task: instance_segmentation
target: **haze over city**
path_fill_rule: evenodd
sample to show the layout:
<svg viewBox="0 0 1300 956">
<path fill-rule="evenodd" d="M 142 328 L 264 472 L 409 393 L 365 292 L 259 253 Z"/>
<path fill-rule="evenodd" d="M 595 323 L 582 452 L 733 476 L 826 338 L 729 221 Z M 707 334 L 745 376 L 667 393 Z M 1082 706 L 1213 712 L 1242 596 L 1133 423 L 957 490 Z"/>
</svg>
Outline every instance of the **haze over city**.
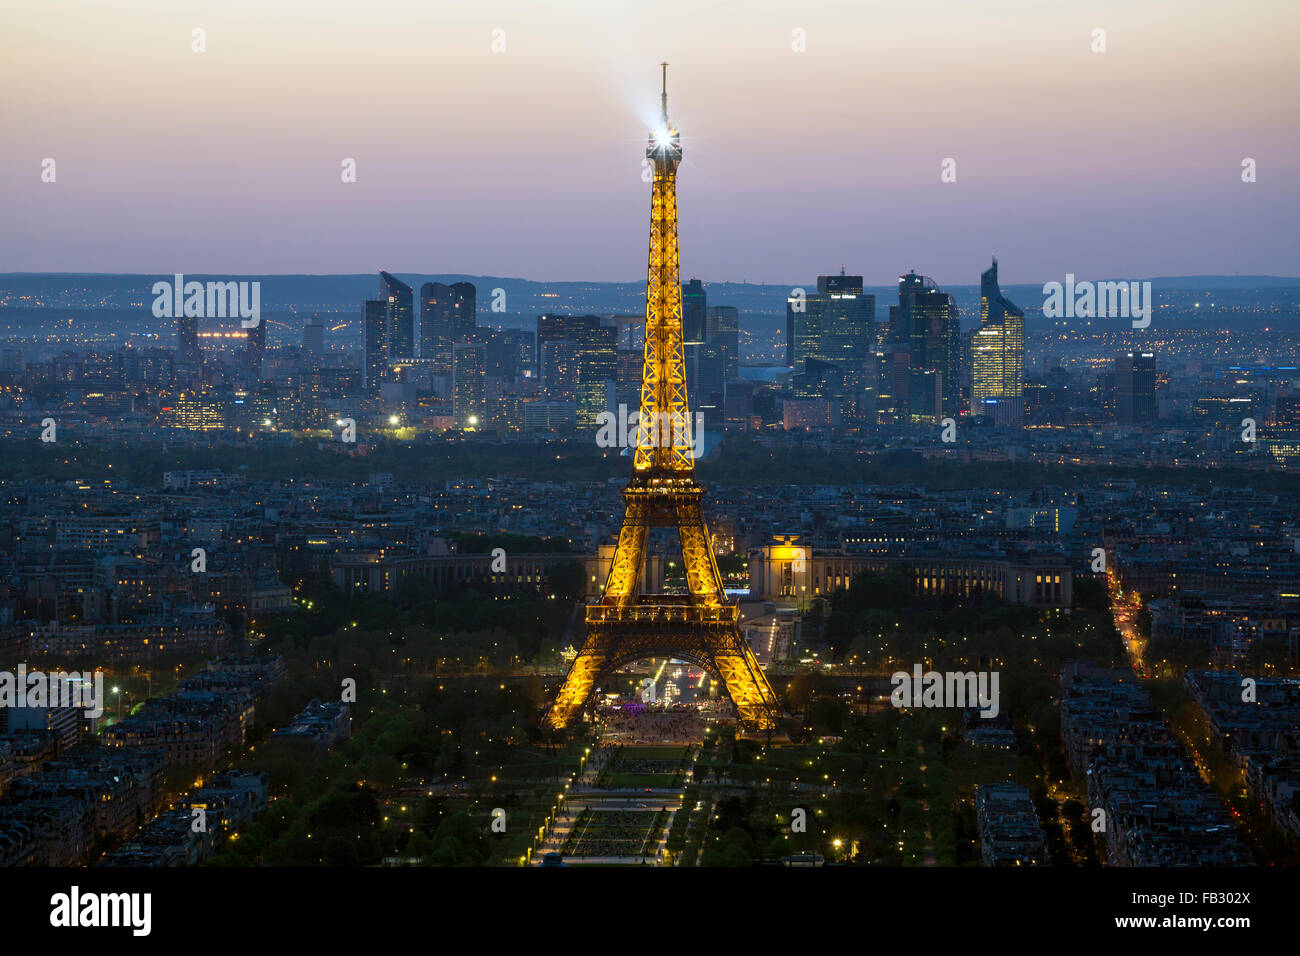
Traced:
<svg viewBox="0 0 1300 956">
<path fill-rule="evenodd" d="M 844 264 L 882 286 L 913 267 L 949 284 L 972 284 L 993 252 L 1006 264 L 1005 281 L 1035 283 L 1077 275 L 1295 274 L 1291 232 L 1300 209 L 1297 92 L 1291 41 L 1300 25 L 1296 6 L 1271 2 L 949 3 L 629 3 L 259 3 L 85 4 L 52 0 L 10 11 L 0 66 L 7 147 L 0 156 L 1 271 L 284 273 L 428 272 L 512 275 L 537 280 L 633 280 L 645 252 L 641 143 L 657 107 L 657 61 L 671 61 L 670 91 L 688 152 L 681 176 L 683 269 L 710 281 L 795 282 Z M 356 159 L 357 182 L 341 182 L 343 159 Z M 941 182 L 941 162 L 955 159 L 956 182 Z M 57 181 L 41 181 L 45 158 L 57 160 Z M 1257 182 L 1241 181 L 1245 158 L 1257 162 Z M 204 52 L 193 52 L 193 30 L 205 30 Z M 1095 29 L 1105 30 L 1105 52 L 1093 52 Z"/>
</svg>

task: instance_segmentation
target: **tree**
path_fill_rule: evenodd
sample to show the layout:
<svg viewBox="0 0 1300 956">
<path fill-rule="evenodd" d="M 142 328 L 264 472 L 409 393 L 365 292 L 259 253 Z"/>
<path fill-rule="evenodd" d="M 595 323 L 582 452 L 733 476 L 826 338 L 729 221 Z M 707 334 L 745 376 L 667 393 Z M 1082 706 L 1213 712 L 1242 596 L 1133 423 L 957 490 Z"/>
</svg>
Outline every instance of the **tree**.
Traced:
<svg viewBox="0 0 1300 956">
<path fill-rule="evenodd" d="M 817 671 L 805 670 L 797 674 L 791 682 L 787 691 L 787 700 L 793 710 L 804 710 L 817 694 L 830 694 L 834 692 L 834 681 L 827 675 Z"/>
<path fill-rule="evenodd" d="M 754 861 L 754 847 L 752 838 L 747 831 L 739 827 L 734 827 L 725 834 L 721 840 L 719 865 L 733 867 L 751 866 Z"/>
</svg>

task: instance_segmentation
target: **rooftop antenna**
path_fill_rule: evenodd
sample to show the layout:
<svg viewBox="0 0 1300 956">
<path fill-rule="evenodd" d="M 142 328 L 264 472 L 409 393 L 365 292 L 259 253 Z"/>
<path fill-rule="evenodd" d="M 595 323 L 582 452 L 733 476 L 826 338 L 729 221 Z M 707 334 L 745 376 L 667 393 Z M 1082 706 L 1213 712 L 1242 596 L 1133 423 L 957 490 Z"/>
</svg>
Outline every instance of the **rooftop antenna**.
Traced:
<svg viewBox="0 0 1300 956">
<path fill-rule="evenodd" d="M 668 62 L 661 62 L 662 72 L 661 110 L 663 123 L 668 125 L 666 82 L 666 73 Z"/>
</svg>

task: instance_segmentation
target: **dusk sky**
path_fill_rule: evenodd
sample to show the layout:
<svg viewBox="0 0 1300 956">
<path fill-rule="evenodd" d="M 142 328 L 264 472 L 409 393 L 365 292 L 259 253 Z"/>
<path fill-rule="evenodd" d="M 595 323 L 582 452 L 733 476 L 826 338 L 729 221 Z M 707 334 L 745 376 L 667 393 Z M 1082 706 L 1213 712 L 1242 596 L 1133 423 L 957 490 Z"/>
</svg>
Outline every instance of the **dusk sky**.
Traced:
<svg viewBox="0 0 1300 956">
<path fill-rule="evenodd" d="M 0 272 L 358 273 L 375 271 L 488 274 L 543 280 L 633 280 L 644 276 L 650 192 L 640 173 L 647 127 L 657 115 L 660 60 L 669 60 L 669 105 L 685 149 L 679 188 L 683 278 L 803 284 L 842 265 L 880 285 L 912 267 L 948 285 L 972 284 L 996 252 L 1005 284 L 1092 277 L 1251 273 L 1298 275 L 1296 223 L 1300 216 L 1300 92 L 1295 55 L 1300 5 L 1279 0 L 1064 2 L 1037 0 L 846 2 L 506 2 L 418 0 L 44 1 L 8 7 L 0 63 L 3 127 L 0 161 Z M 1242 183 L 1242 159 L 1256 160 L 1258 182 Z M 957 182 L 940 182 L 944 158 L 956 159 Z M 357 182 L 341 182 L 343 159 L 356 159 Z M 56 182 L 41 182 L 43 159 L 56 160 Z M 194 28 L 206 30 L 206 53 L 192 52 Z M 1106 53 L 1092 53 L 1094 28 L 1105 29 Z M 793 30 L 805 30 L 806 52 L 793 51 Z M 505 51 L 493 53 L 493 30 L 504 30 Z"/>
</svg>

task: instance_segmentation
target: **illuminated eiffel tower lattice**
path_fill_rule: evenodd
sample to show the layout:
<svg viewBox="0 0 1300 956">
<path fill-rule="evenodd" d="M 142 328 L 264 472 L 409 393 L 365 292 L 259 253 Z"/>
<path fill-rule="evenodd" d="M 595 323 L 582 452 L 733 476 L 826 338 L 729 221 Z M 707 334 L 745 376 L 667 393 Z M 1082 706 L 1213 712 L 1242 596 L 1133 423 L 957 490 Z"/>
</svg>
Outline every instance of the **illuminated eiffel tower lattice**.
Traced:
<svg viewBox="0 0 1300 956">
<path fill-rule="evenodd" d="M 625 516 L 601 599 L 586 607 L 586 638 L 546 716 L 546 725 L 561 729 L 575 720 L 601 684 L 623 665 L 655 656 L 680 659 L 701 667 L 717 679 L 735 707 L 742 729 L 771 730 L 781 712 L 777 700 L 754 654 L 738 628 L 738 608 L 725 595 L 703 513 L 703 487 L 697 482 L 686 384 L 677 229 L 676 174 L 682 155 L 680 136 L 667 115 L 666 64 L 660 126 L 651 133 L 646 155 L 653 165 L 644 358 L 640 414 L 631 480 L 624 490 Z M 642 594 L 639 580 L 651 527 L 675 527 L 679 535 L 688 595 Z"/>
</svg>

